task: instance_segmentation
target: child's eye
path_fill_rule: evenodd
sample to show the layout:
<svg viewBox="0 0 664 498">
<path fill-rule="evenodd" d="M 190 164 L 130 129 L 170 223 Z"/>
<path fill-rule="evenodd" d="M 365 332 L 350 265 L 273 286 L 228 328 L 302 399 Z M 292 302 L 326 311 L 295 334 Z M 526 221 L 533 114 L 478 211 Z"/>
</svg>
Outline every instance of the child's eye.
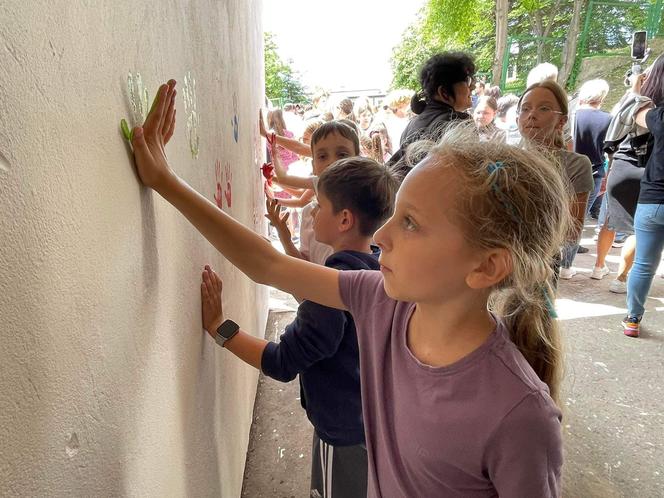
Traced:
<svg viewBox="0 0 664 498">
<path fill-rule="evenodd" d="M 413 231 L 417 228 L 415 224 L 412 219 L 408 216 L 404 216 L 402 223 L 404 228 L 409 231 Z"/>
</svg>

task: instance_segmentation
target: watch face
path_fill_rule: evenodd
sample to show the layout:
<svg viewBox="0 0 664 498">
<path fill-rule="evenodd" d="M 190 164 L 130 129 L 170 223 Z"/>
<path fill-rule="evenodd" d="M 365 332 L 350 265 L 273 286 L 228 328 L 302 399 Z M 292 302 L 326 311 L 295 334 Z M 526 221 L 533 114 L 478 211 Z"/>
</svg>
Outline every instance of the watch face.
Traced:
<svg viewBox="0 0 664 498">
<path fill-rule="evenodd" d="M 239 326 L 234 322 L 230 320 L 225 320 L 222 324 L 217 330 L 217 334 L 227 339 L 231 338 L 239 330 Z"/>
</svg>

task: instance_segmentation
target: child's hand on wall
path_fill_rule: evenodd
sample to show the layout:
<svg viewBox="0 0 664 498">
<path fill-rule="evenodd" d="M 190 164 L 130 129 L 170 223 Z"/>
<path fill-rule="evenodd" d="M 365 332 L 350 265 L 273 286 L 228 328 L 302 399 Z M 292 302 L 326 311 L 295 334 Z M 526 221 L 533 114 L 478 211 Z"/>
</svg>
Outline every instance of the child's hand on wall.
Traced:
<svg viewBox="0 0 664 498">
<path fill-rule="evenodd" d="M 267 213 L 265 216 L 276 229 L 281 237 L 290 239 L 291 235 L 287 222 L 290 214 L 289 210 L 282 214 L 281 207 L 278 203 L 278 199 L 266 199 L 266 207 Z"/>
<path fill-rule="evenodd" d="M 259 132 L 262 137 L 266 137 L 267 135 L 267 130 L 266 130 L 264 121 L 262 111 L 263 110 L 259 109 L 259 120 L 258 118 L 259 124 Z"/>
<path fill-rule="evenodd" d="M 202 275 L 201 291 L 202 315 L 203 328 L 214 338 L 218 328 L 224 321 L 221 296 L 223 284 L 216 272 L 206 265 Z"/>
<path fill-rule="evenodd" d="M 175 80 L 171 80 L 166 84 L 162 85 L 159 89 L 155 102 L 143 126 L 134 128 L 132 142 L 138 174 L 142 183 L 149 187 L 154 188 L 158 187 L 167 176 L 172 173 L 168 164 L 164 148 L 172 136 L 175 128 L 175 108 L 176 84 Z"/>
</svg>

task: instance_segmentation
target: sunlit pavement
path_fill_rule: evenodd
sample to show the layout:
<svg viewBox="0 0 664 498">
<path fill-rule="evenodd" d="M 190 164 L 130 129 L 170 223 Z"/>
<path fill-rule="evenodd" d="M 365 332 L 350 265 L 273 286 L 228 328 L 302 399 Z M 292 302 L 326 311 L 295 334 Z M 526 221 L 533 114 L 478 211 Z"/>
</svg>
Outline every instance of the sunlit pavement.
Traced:
<svg viewBox="0 0 664 498">
<path fill-rule="evenodd" d="M 614 294 L 608 291 L 610 281 L 615 278 L 621 249 L 613 249 L 606 263 L 613 272 L 600 281 L 589 278 L 595 259 L 594 224 L 586 225 L 582 245 L 590 249 L 590 253 L 577 255 L 574 266 L 579 273 L 570 280 L 560 281 L 557 309 L 565 340 L 566 371 L 563 396 L 566 455 L 566 496 L 579 497 L 664 497 L 664 355 L 664 279 L 660 278 L 661 268 L 654 280 L 642 326 L 641 338 L 628 338 L 622 333 L 621 320 L 626 314 L 625 294 Z"/>
<path fill-rule="evenodd" d="M 606 262 L 613 272 L 600 281 L 589 279 L 595 258 L 594 225 L 588 222 L 581 245 L 591 249 L 588 254 L 577 255 L 574 266 L 579 273 L 570 280 L 560 281 L 557 310 L 565 341 L 566 371 L 562 398 L 564 411 L 564 431 L 566 454 L 564 477 L 565 497 L 582 498 L 629 497 L 664 497 L 664 337 L 664 279 L 656 276 L 651 291 L 641 337 L 636 340 L 623 335 L 620 321 L 625 315 L 625 295 L 611 293 L 608 289 L 618 267 L 620 249 L 613 249 Z M 243 494 L 247 497 L 274 497 L 307 496 L 311 429 L 299 404 L 299 389 L 297 383 L 283 384 L 261 377 L 256 405 Z M 282 293 L 272 292 L 271 306 L 276 310 L 271 315 L 266 336 L 274 340 L 292 318 L 296 303 Z"/>
</svg>

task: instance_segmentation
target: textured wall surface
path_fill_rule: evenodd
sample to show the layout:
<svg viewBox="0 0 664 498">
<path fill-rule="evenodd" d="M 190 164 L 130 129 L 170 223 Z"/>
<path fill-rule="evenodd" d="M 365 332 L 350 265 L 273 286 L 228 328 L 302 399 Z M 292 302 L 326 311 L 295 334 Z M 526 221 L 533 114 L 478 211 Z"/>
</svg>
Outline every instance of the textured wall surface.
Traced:
<svg viewBox="0 0 664 498">
<path fill-rule="evenodd" d="M 195 188 L 246 225 L 264 231 L 258 163 L 262 161 L 254 117 L 263 97 L 261 0 L 174 0 L 154 3 L 76 0 L 43 2 L 3 0 L 0 9 L 0 496 L 239 496 L 258 373 L 216 346 L 200 329 L 200 270 L 206 262 L 221 270 L 224 281 L 226 314 L 260 336 L 266 322 L 267 292 L 233 269 L 164 199 L 140 186 L 118 124 L 121 118 L 137 119 L 146 107 L 143 85 L 152 99 L 159 83 L 173 76 L 178 82 L 178 128 L 166 151 L 176 171 Z"/>
</svg>

